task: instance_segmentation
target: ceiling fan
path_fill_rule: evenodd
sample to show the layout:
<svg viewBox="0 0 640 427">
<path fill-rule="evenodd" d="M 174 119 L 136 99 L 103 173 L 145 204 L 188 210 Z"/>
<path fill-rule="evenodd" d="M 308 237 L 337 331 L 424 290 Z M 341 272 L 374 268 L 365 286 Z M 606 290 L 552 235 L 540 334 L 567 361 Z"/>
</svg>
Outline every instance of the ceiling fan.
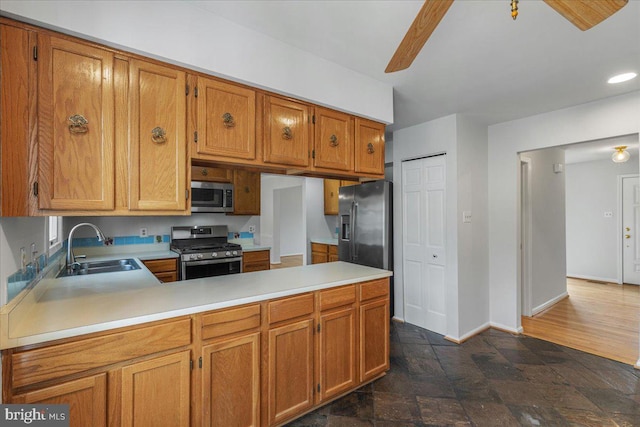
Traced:
<svg viewBox="0 0 640 427">
<path fill-rule="evenodd" d="M 426 0 L 386 68 L 384 73 L 389 73 L 402 70 L 409 67 L 452 4 L 454 0 Z M 544 0 L 547 4 L 577 27 L 583 31 L 587 30 L 606 19 L 627 4 L 628 0 Z M 512 0 L 511 5 L 513 20 L 517 15 L 517 8 L 518 0 Z"/>
</svg>

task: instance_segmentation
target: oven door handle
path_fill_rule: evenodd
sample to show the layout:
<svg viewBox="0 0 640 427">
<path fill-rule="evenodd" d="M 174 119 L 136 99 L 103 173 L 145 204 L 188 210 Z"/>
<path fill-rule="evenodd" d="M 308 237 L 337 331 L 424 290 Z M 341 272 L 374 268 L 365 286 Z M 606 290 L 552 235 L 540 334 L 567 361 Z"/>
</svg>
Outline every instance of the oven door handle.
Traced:
<svg viewBox="0 0 640 427">
<path fill-rule="evenodd" d="M 205 260 L 183 261 L 183 263 L 189 266 L 193 265 L 216 264 L 236 262 L 238 261 L 242 262 L 242 257 L 235 257 L 231 258 L 213 259 Z"/>
</svg>

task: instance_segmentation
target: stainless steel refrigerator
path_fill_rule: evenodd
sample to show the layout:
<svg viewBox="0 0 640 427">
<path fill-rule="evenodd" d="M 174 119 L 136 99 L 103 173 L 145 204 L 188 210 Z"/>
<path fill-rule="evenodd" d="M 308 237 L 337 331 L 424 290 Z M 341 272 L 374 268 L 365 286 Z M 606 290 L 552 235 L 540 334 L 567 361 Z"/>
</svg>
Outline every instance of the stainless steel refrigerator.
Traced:
<svg viewBox="0 0 640 427">
<path fill-rule="evenodd" d="M 339 260 L 393 271 L 392 228 L 392 183 L 384 180 L 379 180 L 351 186 L 341 187 L 339 191 Z"/>
</svg>

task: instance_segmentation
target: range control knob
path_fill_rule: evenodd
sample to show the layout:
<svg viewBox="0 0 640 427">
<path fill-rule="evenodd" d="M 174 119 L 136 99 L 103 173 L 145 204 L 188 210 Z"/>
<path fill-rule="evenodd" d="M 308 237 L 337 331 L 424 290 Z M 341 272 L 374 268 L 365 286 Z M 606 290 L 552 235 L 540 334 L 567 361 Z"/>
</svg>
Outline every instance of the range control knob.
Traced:
<svg viewBox="0 0 640 427">
<path fill-rule="evenodd" d="M 192 254 L 191 253 L 190 258 L 193 260 L 197 259 L 197 254 Z"/>
<path fill-rule="evenodd" d="M 218 256 L 218 253 L 216 252 L 214 252 L 210 255 L 215 258 L 216 257 Z"/>
<path fill-rule="evenodd" d="M 197 254 L 197 258 L 200 259 L 204 258 L 203 257 L 203 254 Z"/>
<path fill-rule="evenodd" d="M 233 251 L 232 254 L 235 256 L 238 254 L 237 251 Z"/>
<path fill-rule="evenodd" d="M 230 251 L 226 251 L 225 255 L 227 256 L 231 256 L 231 255 Z"/>
</svg>

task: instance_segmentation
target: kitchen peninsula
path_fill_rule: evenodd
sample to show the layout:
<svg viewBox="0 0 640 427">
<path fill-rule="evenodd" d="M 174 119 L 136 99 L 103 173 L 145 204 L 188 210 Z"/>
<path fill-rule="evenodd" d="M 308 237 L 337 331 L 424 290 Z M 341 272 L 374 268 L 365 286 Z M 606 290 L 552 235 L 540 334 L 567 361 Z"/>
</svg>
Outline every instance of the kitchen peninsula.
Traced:
<svg viewBox="0 0 640 427">
<path fill-rule="evenodd" d="M 41 281 L 18 302 L 2 308 L 0 345 L 3 350 L 3 401 L 17 403 L 79 403 L 72 405 L 72 425 L 128 425 L 141 420 L 157 425 L 279 425 L 324 404 L 384 374 L 388 366 L 389 271 L 340 262 L 185 281 L 159 285 L 148 269 Z"/>
</svg>

